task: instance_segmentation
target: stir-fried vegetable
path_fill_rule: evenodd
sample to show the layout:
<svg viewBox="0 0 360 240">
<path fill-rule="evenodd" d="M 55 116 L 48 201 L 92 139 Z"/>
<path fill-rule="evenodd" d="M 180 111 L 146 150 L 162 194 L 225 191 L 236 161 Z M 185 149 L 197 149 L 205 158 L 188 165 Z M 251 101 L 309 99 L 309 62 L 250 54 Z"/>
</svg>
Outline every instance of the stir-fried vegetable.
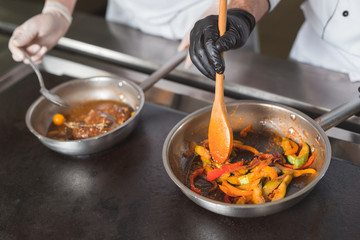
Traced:
<svg viewBox="0 0 360 240">
<path fill-rule="evenodd" d="M 301 167 L 307 162 L 309 155 L 310 150 L 308 144 L 307 144 L 304 142 L 303 141 L 302 147 L 298 155 L 292 154 L 287 156 L 288 161 L 292 164 L 294 169 L 297 169 Z"/>
<path fill-rule="evenodd" d="M 212 158 L 208 149 L 207 139 L 199 144 L 192 142 L 189 147 L 194 155 L 194 159 L 198 159 L 196 163 L 191 163 L 194 167 L 190 166 L 189 181 L 190 188 L 195 192 L 199 194 L 214 198 L 221 199 L 226 203 L 239 204 L 259 204 L 279 200 L 285 197 L 289 185 L 293 179 L 306 175 L 312 174 L 316 174 L 316 170 L 310 167 L 315 159 L 315 154 L 311 154 L 309 145 L 303 141 L 301 146 L 289 138 L 282 138 L 278 149 L 283 149 L 284 153 L 276 152 L 270 152 L 264 153 L 249 145 L 245 145 L 242 141 L 234 140 L 233 147 L 233 152 L 229 158 L 222 164 L 215 163 Z M 202 191 L 201 183 L 197 188 L 194 183 L 199 175 L 206 183 L 206 179 L 210 183 L 207 189 L 212 188 L 207 191 Z M 244 139 L 254 132 L 250 125 L 242 130 L 239 135 Z M 253 154 L 251 159 L 245 160 L 243 158 L 245 152 L 247 156 Z M 190 153 L 189 149 L 185 154 L 187 157 Z"/>
</svg>

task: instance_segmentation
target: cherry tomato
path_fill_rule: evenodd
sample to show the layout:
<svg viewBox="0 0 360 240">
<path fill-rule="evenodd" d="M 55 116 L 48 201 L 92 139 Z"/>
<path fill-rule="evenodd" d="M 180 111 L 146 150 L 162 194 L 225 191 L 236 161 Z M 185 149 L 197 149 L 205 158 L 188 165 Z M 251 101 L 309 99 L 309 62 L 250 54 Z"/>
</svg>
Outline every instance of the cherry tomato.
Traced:
<svg viewBox="0 0 360 240">
<path fill-rule="evenodd" d="M 55 114 L 53 117 L 53 122 L 54 124 L 59 126 L 63 124 L 64 124 L 65 120 L 65 119 L 64 115 L 60 114 Z"/>
</svg>

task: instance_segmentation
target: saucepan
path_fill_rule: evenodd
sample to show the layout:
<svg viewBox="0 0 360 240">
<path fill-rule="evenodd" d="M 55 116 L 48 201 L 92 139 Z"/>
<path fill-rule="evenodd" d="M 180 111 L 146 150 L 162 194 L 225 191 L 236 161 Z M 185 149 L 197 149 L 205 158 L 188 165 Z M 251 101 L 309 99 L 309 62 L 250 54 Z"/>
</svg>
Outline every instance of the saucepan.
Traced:
<svg viewBox="0 0 360 240">
<path fill-rule="evenodd" d="M 188 150 L 190 141 L 194 141 L 199 142 L 207 138 L 208 129 L 211 111 L 211 106 L 199 110 L 189 115 L 179 122 L 169 133 L 164 143 L 162 155 L 164 166 L 168 175 L 187 197 L 200 206 L 215 213 L 227 216 L 238 217 L 256 217 L 269 215 L 279 212 L 292 206 L 302 200 L 316 185 L 322 178 L 328 169 L 331 159 L 331 148 L 329 140 L 324 131 L 339 123 L 360 110 L 360 97 L 325 114 L 314 120 L 305 114 L 297 110 L 287 106 L 267 102 L 242 100 L 233 102 L 226 105 L 230 118 L 230 123 L 234 131 L 238 131 L 251 124 L 255 132 L 270 132 L 283 137 L 290 137 L 298 142 L 302 139 L 309 144 L 314 152 L 316 159 L 311 167 L 316 169 L 317 173 L 310 176 L 303 176 L 298 184 L 290 184 L 288 188 L 286 197 L 277 201 L 260 204 L 242 205 L 226 203 L 214 200 L 198 194 L 188 188 L 186 176 L 190 161 L 182 155 Z"/>
<path fill-rule="evenodd" d="M 144 91 L 148 89 L 177 66 L 185 59 L 187 52 L 184 51 L 177 54 L 146 79 L 138 85 L 126 79 L 118 77 L 95 77 L 83 79 L 76 79 L 65 82 L 50 90 L 52 92 L 64 99 L 70 106 L 75 104 L 92 100 L 119 100 L 131 106 L 136 111 L 130 118 L 121 125 L 113 130 L 98 136 L 85 139 L 60 141 L 45 136 L 51 123 L 53 115 L 64 110 L 50 102 L 43 97 L 39 97 L 28 109 L 26 115 L 26 124 L 29 130 L 47 147 L 57 152 L 68 155 L 84 155 L 96 153 L 112 147 L 125 139 L 133 130 L 137 123 L 145 101 Z"/>
</svg>

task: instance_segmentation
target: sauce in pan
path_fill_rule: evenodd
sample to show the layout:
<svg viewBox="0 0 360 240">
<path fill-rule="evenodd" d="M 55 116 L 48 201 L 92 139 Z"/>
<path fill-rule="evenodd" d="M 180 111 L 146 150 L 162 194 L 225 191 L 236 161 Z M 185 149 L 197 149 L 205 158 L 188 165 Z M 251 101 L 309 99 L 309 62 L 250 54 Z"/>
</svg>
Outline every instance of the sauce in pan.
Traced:
<svg viewBox="0 0 360 240">
<path fill-rule="evenodd" d="M 52 122 L 47 131 L 47 137 L 59 140 L 76 140 L 94 137 L 108 132 L 118 127 L 130 118 L 135 111 L 129 105 L 119 101 L 109 100 L 93 100 L 95 101 L 90 101 L 76 105 L 63 113 L 55 115 Z"/>
</svg>

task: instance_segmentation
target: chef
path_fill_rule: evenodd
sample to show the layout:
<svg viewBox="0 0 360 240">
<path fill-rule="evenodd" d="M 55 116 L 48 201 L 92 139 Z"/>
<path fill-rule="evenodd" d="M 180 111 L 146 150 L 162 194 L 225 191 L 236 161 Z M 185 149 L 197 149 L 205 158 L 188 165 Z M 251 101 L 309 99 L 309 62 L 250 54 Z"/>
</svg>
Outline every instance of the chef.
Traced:
<svg viewBox="0 0 360 240">
<path fill-rule="evenodd" d="M 187 47 L 189 40 L 187 34 L 197 20 L 206 15 L 218 12 L 218 0 L 183 0 L 179 1 L 161 0 L 109 0 L 107 6 L 106 19 L 110 21 L 125 24 L 149 34 L 155 35 L 170 39 L 184 39 L 179 47 L 180 50 Z M 59 39 L 65 35 L 72 21 L 72 14 L 77 0 L 46 0 L 42 12 L 42 13 L 31 18 L 21 25 L 16 28 L 9 42 L 9 48 L 15 61 L 26 61 L 20 47 L 25 47 L 34 62 L 40 63 L 45 55 L 51 48 L 55 46 Z"/>
<path fill-rule="evenodd" d="M 300 6 L 305 16 L 305 21 L 299 31 L 290 53 L 290 58 L 298 61 L 341 72 L 347 73 L 351 81 L 360 81 L 360 0 L 307 0 Z M 192 30 L 190 37 L 190 56 L 194 64 L 203 74 L 212 79 L 215 79 L 215 72 L 224 73 L 225 65 L 220 52 L 242 47 L 257 22 L 268 12 L 275 8 L 280 0 L 232 0 L 229 6 L 227 21 L 228 22 L 227 31 L 223 37 L 219 38 L 217 28 L 217 17 L 209 16 L 197 22 Z"/>
</svg>

